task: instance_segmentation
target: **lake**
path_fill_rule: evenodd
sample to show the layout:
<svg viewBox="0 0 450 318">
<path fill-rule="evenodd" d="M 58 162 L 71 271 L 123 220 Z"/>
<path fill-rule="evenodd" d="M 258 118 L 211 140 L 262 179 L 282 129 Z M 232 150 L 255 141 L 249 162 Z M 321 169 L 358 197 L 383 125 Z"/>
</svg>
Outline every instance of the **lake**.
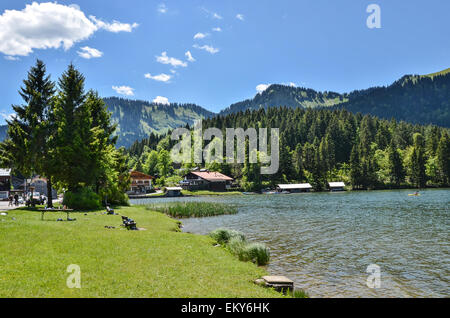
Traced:
<svg viewBox="0 0 450 318">
<path fill-rule="evenodd" d="M 286 276 L 295 281 L 295 286 L 306 290 L 311 297 L 450 297 L 449 218 L 450 214 L 450 189 L 432 189 L 422 191 L 420 196 L 407 196 L 413 190 L 371 191 L 360 191 L 336 193 L 316 193 L 265 195 L 250 195 L 149 199 L 130 202 L 136 204 L 175 201 L 204 201 L 229 203 L 238 206 L 239 214 L 205 218 L 183 219 L 184 231 L 201 234 L 205 234 L 221 226 L 243 232 L 249 241 L 264 242 L 271 250 L 271 260 L 267 270 L 272 274 Z M 369 288 L 366 283 L 368 276 L 367 267 L 373 263 L 380 267 L 380 288 Z"/>
</svg>

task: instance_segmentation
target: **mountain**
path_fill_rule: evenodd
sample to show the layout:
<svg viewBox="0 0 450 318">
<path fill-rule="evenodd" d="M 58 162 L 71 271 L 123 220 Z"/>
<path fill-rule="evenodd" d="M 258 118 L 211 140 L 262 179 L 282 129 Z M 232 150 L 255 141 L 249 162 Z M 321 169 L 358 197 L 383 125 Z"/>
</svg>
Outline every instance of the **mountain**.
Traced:
<svg viewBox="0 0 450 318">
<path fill-rule="evenodd" d="M 0 128 L 0 141 L 4 140 L 6 138 L 7 134 L 8 126 L 6 125 L 1 125 Z"/>
<path fill-rule="evenodd" d="M 258 94 L 252 99 L 248 99 L 244 101 L 233 104 L 219 113 L 221 115 L 227 115 L 231 113 L 248 110 L 257 110 L 262 108 L 266 109 L 270 107 L 286 106 L 293 108 L 299 107 L 308 108 L 332 106 L 340 104 L 348 100 L 346 96 L 333 92 L 318 92 L 312 89 L 273 84 L 264 91 Z"/>
<path fill-rule="evenodd" d="M 443 71 L 426 75 L 406 75 L 389 86 L 375 87 L 363 90 L 359 90 L 344 94 L 332 92 L 318 92 L 314 90 L 274 84 L 270 86 L 263 92 L 258 94 L 253 98 L 234 104 L 220 112 L 220 116 L 241 111 L 281 106 L 308 108 L 326 107 L 337 108 L 345 108 L 355 113 L 371 114 L 383 118 L 393 118 L 419 124 L 434 124 L 450 128 L 450 68 Z"/>
<path fill-rule="evenodd" d="M 253 98 L 233 104 L 218 114 L 224 116 L 242 111 L 281 106 L 286 106 L 290 108 L 322 108 L 337 109 L 344 108 L 354 113 L 371 114 L 381 118 L 402 120 L 416 124 L 433 124 L 445 127 L 450 127 L 450 68 L 440 72 L 424 75 L 406 75 L 389 86 L 377 87 L 341 94 L 334 92 L 319 92 L 311 89 L 274 84 L 270 86 L 263 92 L 258 94 Z M 164 133 L 171 129 L 193 123 L 198 118 L 210 118 L 216 114 L 194 104 L 182 104 L 172 103 L 168 105 L 157 104 L 144 101 L 111 97 L 103 99 L 112 113 L 112 120 L 119 125 L 116 134 L 119 136 L 117 146 L 129 147 L 136 141 L 146 138 L 152 133 Z M 6 137 L 7 126 L 0 126 L 0 141 Z"/>
<path fill-rule="evenodd" d="M 117 147 L 130 147 L 136 140 L 140 140 L 148 137 L 152 132 L 156 134 L 165 134 L 168 130 L 188 124 L 192 125 L 196 119 L 204 118 L 208 118 L 216 114 L 194 104 L 182 104 L 172 103 L 168 105 L 158 104 L 137 100 L 132 100 L 114 97 L 111 97 L 103 99 L 109 110 L 112 114 L 112 121 L 118 125 L 115 134 L 119 136 L 117 144 Z M 0 126 L 0 140 L 5 140 L 7 133 L 7 124 Z"/>
<path fill-rule="evenodd" d="M 119 136 L 117 146 L 122 146 L 129 147 L 133 142 L 148 137 L 152 132 L 157 134 L 164 133 L 171 129 L 189 124 L 193 124 L 196 119 L 205 118 L 209 118 L 215 114 L 195 104 L 182 104 L 172 103 L 168 105 L 158 104 L 137 100 L 132 100 L 114 97 L 104 99 L 109 111 L 112 112 L 112 121 L 118 124 L 116 134 Z"/>
<path fill-rule="evenodd" d="M 379 117 L 388 119 L 393 118 L 417 124 L 433 124 L 445 127 L 450 127 L 450 69 L 441 72 L 427 75 L 407 75 L 398 80 L 391 85 L 386 87 L 377 87 L 366 90 L 353 92 L 348 95 L 348 101 L 337 106 L 347 109 L 352 112 L 360 112 L 364 114 L 371 114 Z"/>
</svg>

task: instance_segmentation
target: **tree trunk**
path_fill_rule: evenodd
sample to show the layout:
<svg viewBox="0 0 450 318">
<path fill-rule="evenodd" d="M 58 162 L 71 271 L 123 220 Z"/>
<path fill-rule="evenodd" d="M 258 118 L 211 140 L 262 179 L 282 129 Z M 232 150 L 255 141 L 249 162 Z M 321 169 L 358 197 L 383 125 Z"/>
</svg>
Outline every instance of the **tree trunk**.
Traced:
<svg viewBox="0 0 450 318">
<path fill-rule="evenodd" d="M 52 199 L 53 201 L 52 194 L 52 187 L 51 178 L 48 178 L 47 183 L 47 207 L 52 208 L 53 206 L 53 204 Z"/>
</svg>

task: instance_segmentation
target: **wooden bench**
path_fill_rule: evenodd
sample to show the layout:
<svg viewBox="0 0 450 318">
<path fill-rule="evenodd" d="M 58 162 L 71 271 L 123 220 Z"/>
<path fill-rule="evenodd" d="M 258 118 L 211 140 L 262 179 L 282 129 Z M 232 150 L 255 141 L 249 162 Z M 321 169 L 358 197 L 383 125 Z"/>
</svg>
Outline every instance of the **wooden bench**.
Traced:
<svg viewBox="0 0 450 318">
<path fill-rule="evenodd" d="M 67 220 L 69 220 L 69 213 L 74 211 L 72 210 L 74 209 L 39 209 L 39 210 L 41 213 L 41 220 L 44 220 L 44 214 L 48 212 L 63 212 L 67 213 Z"/>
</svg>

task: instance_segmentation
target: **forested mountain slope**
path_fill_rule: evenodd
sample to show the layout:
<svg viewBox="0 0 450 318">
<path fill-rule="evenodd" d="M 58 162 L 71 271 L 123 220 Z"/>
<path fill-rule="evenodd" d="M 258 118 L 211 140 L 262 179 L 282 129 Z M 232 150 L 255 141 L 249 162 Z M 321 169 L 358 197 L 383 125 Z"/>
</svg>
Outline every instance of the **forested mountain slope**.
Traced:
<svg viewBox="0 0 450 318">
<path fill-rule="evenodd" d="M 119 137 L 117 147 L 124 146 L 129 147 L 134 141 L 146 138 L 152 133 L 158 134 L 167 132 L 170 129 L 189 124 L 191 125 L 196 119 L 210 117 L 215 114 L 195 104 L 181 104 L 173 103 L 168 105 L 156 104 L 143 101 L 139 101 L 113 97 L 104 99 L 109 111 L 112 112 L 112 118 L 113 122 L 118 124 L 116 133 Z"/>
<path fill-rule="evenodd" d="M 450 128 L 450 68 L 443 71 L 427 75 L 406 75 L 389 86 L 375 87 L 363 90 L 357 90 L 350 93 L 342 94 L 331 92 L 320 92 L 310 89 L 279 85 L 272 85 L 263 92 L 258 94 L 253 98 L 234 104 L 220 112 L 220 116 L 240 111 L 264 109 L 271 107 L 285 106 L 291 108 L 311 108 L 322 107 L 345 108 L 354 113 L 372 114 L 382 118 L 404 120 L 412 123 L 425 124 L 434 124 Z"/>
</svg>

